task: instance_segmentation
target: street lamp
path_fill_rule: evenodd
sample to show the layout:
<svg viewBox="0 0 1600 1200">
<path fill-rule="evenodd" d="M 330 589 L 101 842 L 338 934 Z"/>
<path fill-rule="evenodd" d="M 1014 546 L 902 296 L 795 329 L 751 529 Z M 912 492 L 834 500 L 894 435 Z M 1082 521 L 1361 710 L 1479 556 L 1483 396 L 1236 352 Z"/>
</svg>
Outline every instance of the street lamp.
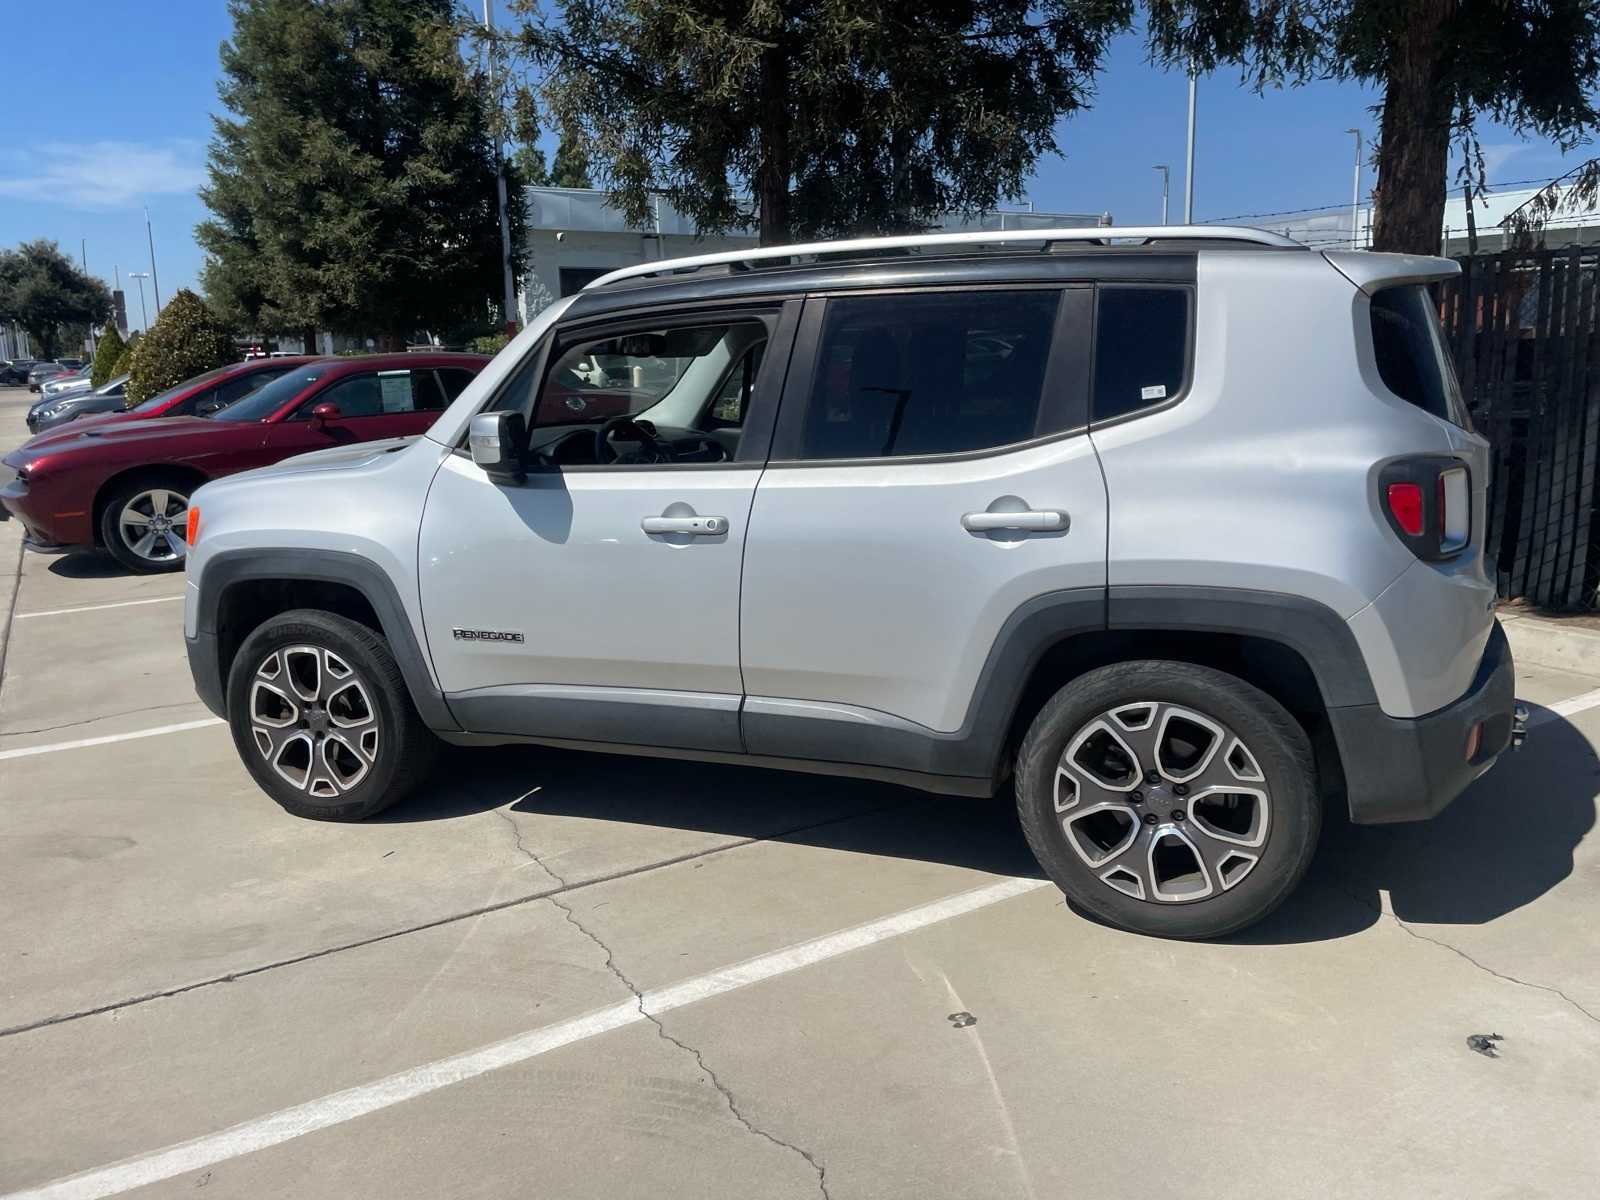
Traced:
<svg viewBox="0 0 1600 1200">
<path fill-rule="evenodd" d="M 148 318 L 144 300 L 143 279 L 151 277 L 149 272 L 136 272 L 130 271 L 129 277 L 138 281 L 139 292 L 141 300 L 141 315 L 143 328 L 148 332 Z"/>
<path fill-rule="evenodd" d="M 1359 215 L 1362 155 L 1362 135 L 1359 129 L 1352 128 L 1345 131 L 1355 136 L 1355 158 L 1352 206 L 1352 225 L 1351 246 L 1352 250 L 1359 249 Z"/>
<path fill-rule="evenodd" d="M 1193 222 L 1197 90 L 1197 83 L 1192 59 L 1189 64 L 1188 87 L 1188 107 L 1184 221 L 1187 226 Z"/>
<path fill-rule="evenodd" d="M 1162 173 L 1163 180 L 1162 185 L 1162 198 L 1161 221 L 1162 226 L 1168 224 L 1169 176 L 1169 166 L 1165 164 L 1158 164 L 1152 168 Z"/>
</svg>

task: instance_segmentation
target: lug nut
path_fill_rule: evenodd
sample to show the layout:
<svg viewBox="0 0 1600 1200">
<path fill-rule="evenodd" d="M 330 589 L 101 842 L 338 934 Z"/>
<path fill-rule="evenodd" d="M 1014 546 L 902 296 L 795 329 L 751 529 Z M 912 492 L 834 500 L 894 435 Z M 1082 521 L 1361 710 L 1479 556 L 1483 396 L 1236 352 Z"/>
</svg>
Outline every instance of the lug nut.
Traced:
<svg viewBox="0 0 1600 1200">
<path fill-rule="evenodd" d="M 1174 809 L 1171 813 L 1171 819 L 1176 822 L 1182 822 L 1185 818 L 1185 813 L 1180 809 Z"/>
<path fill-rule="evenodd" d="M 1160 776 L 1158 771 L 1153 769 L 1146 772 L 1145 777 L 1145 782 L 1149 785 L 1153 786 L 1159 783 Z"/>
<path fill-rule="evenodd" d="M 1180 783 L 1174 785 L 1173 790 L 1176 795 L 1180 796 L 1186 796 L 1190 790 L 1186 784 Z"/>
<path fill-rule="evenodd" d="M 1137 805 L 1142 803 L 1144 798 L 1143 793 L 1136 789 L 1130 793 L 1129 798 L 1131 803 Z"/>
<path fill-rule="evenodd" d="M 1155 825 L 1158 821 L 1158 816 L 1154 813 L 1146 813 L 1143 818 L 1143 822 L 1147 825 Z"/>
</svg>

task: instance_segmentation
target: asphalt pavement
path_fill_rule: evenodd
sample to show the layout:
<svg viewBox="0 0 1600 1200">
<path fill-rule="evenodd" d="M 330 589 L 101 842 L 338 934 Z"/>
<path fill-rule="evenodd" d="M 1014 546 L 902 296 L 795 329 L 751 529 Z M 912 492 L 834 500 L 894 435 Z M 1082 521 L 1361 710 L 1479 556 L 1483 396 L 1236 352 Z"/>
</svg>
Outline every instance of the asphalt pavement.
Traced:
<svg viewBox="0 0 1600 1200">
<path fill-rule="evenodd" d="M 95 556 L 22 557 L 17 522 L 0 522 L 0 1076 L 0 1200 L 24 1196 L 384 1197 L 1267 1197 L 1571 1197 L 1593 1194 L 1600 1166 L 1600 857 L 1591 834 L 1600 766 L 1600 677 L 1550 666 L 1519 668 L 1519 694 L 1539 705 L 1531 738 L 1433 823 L 1379 829 L 1332 822 L 1308 882 L 1276 915 L 1239 938 L 1195 946 L 1119 934 L 1074 915 L 1033 867 L 1008 802 L 939 798 L 871 782 L 530 748 L 450 753 L 422 794 L 372 822 L 336 826 L 289 818 L 252 784 L 221 725 L 194 699 L 181 639 L 182 576 L 131 577 Z M 18 443 L 26 392 L 0 389 L 0 447 Z"/>
</svg>

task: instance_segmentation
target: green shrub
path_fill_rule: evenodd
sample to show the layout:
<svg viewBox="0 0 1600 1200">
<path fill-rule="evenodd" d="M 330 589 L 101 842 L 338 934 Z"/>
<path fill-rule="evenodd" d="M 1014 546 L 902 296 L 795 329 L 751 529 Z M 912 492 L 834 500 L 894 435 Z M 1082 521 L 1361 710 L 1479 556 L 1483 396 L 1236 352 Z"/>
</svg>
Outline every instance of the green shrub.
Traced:
<svg viewBox="0 0 1600 1200">
<path fill-rule="evenodd" d="M 508 344 L 510 339 L 502 333 L 478 337 L 471 339 L 467 347 L 470 352 L 490 356 L 496 355 Z"/>
<path fill-rule="evenodd" d="M 120 360 L 126 346 L 114 322 L 108 323 L 98 343 L 91 369 L 91 387 L 98 388 L 115 376 L 117 364 Z"/>
<path fill-rule="evenodd" d="M 134 352 L 143 335 L 140 331 L 134 331 L 129 336 L 112 368 L 111 377 L 115 377 L 129 372 Z"/>
<path fill-rule="evenodd" d="M 164 307 L 157 321 L 140 341 L 129 365 L 130 378 L 126 390 L 127 405 L 131 407 L 186 379 L 237 360 L 239 356 L 228 329 L 192 290 L 183 289 Z"/>
</svg>

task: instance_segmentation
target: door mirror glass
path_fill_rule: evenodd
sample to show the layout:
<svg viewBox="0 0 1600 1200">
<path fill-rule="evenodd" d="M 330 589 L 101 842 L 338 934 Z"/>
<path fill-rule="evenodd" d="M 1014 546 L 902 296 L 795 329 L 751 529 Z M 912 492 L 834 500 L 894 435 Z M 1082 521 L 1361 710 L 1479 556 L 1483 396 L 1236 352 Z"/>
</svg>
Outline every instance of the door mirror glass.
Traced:
<svg viewBox="0 0 1600 1200">
<path fill-rule="evenodd" d="M 311 427 L 315 429 L 322 429 L 328 422 L 336 420 L 340 417 L 341 411 L 338 405 L 330 402 L 322 402 L 313 407 L 310 414 Z"/>
<path fill-rule="evenodd" d="M 522 465 L 522 453 L 527 437 L 525 420 L 520 412 L 502 410 L 477 415 L 472 419 L 469 429 L 469 447 L 473 462 L 496 482 L 522 484 L 526 477 Z"/>
</svg>

